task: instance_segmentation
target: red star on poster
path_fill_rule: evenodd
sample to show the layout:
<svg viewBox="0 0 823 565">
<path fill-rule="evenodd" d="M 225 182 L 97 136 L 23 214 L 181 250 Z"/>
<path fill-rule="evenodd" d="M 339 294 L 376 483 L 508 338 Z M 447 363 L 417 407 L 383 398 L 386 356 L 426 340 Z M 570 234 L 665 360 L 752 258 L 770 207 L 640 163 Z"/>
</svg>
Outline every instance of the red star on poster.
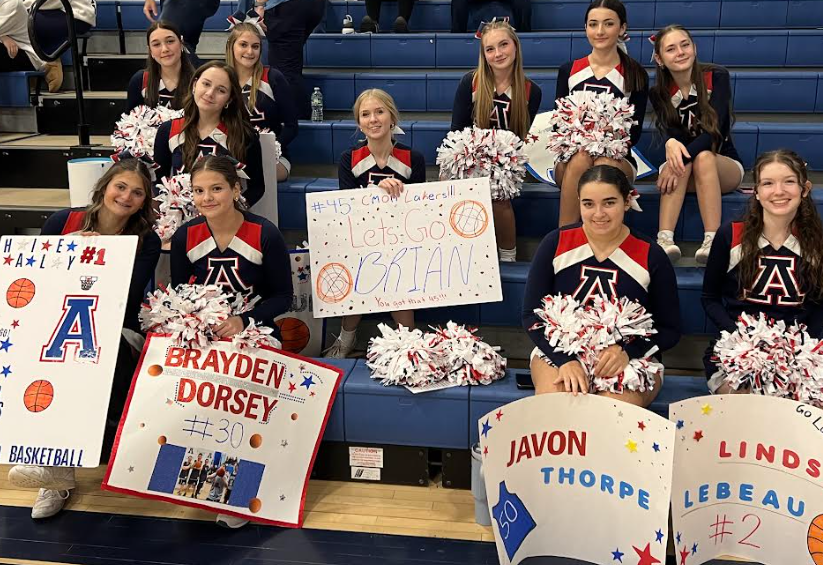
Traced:
<svg viewBox="0 0 823 565">
<path fill-rule="evenodd" d="M 638 423 L 638 428 L 642 431 L 644 431 L 646 427 L 645 423 L 641 421 L 639 422 Z"/>
<path fill-rule="evenodd" d="M 49 241 L 46 241 L 42 243 L 42 245 L 41 249 L 47 251 L 49 250 L 52 245 Z"/>
<path fill-rule="evenodd" d="M 20 324 L 19 325 L 19 320 L 14 320 L 11 325 L 13 329 L 14 328 L 17 328 Z"/>
<path fill-rule="evenodd" d="M 651 554 L 650 543 L 648 543 L 642 551 L 636 547 L 632 546 L 635 551 L 640 558 L 637 565 L 652 565 L 656 563 L 661 563 L 658 559 L 654 558 Z"/>
<path fill-rule="evenodd" d="M 7 265 L 11 264 L 13 259 L 11 255 L 4 257 L 4 265 Z"/>
<path fill-rule="evenodd" d="M 498 411 L 495 415 L 497 421 L 500 421 L 503 415 L 502 410 L 498 410 Z"/>
<path fill-rule="evenodd" d="M 697 430 L 694 434 L 693 439 L 698 442 L 703 438 L 703 433 L 701 430 Z"/>
<path fill-rule="evenodd" d="M 484 448 L 483 452 L 484 456 L 488 455 L 488 447 L 486 446 L 484 446 Z"/>
<path fill-rule="evenodd" d="M 680 558 L 680 565 L 684 565 L 686 564 L 686 560 L 688 556 L 690 553 L 687 549 L 685 545 L 683 549 L 679 552 Z"/>
<path fill-rule="evenodd" d="M 289 392 L 294 392 L 296 389 L 296 385 L 290 382 L 288 386 L 289 386 Z"/>
<path fill-rule="evenodd" d="M 313 390 L 312 392 L 311 390 L 310 395 L 312 397 L 316 396 L 316 394 Z"/>
</svg>

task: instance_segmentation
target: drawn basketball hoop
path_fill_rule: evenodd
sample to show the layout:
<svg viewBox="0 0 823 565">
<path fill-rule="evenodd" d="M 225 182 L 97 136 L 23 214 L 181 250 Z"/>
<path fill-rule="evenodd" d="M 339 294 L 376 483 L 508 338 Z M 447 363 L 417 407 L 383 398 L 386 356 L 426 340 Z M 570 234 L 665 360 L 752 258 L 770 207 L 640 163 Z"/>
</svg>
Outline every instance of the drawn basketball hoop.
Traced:
<svg viewBox="0 0 823 565">
<path fill-rule="evenodd" d="M 90 290 L 94 283 L 98 280 L 97 276 L 80 276 L 81 289 L 85 291 Z"/>
<path fill-rule="evenodd" d="M 350 294 L 353 284 L 353 280 L 350 272 L 343 264 L 337 263 L 329 263 L 322 267 L 317 277 L 316 286 L 316 293 L 318 298 L 324 302 L 331 304 L 337 303 L 342 301 Z"/>
<path fill-rule="evenodd" d="M 457 203 L 451 208 L 450 215 L 450 224 L 454 231 L 460 236 L 464 238 L 475 238 L 484 233 L 488 226 L 489 222 L 489 215 L 484 205 L 479 202 L 472 200 L 464 200 Z"/>
</svg>

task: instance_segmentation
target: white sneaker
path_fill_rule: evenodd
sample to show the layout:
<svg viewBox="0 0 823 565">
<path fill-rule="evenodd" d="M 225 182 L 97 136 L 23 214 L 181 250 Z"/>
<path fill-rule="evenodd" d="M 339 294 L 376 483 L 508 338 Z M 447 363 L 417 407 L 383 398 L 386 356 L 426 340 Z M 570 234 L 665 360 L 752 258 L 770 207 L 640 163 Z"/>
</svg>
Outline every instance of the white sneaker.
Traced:
<svg viewBox="0 0 823 565">
<path fill-rule="evenodd" d="M 59 513 L 64 507 L 70 495 L 70 490 L 58 490 L 41 488 L 32 508 L 31 517 L 34 519 L 42 519 L 51 517 Z"/>
<path fill-rule="evenodd" d="M 695 256 L 695 260 L 698 264 L 702 265 L 706 265 L 707 263 L 714 237 L 711 235 L 706 235 L 700 248 L 696 251 Z"/>
<path fill-rule="evenodd" d="M 676 245 L 671 237 L 658 235 L 657 239 L 657 243 L 664 251 L 670 259 L 672 263 L 676 263 L 681 258 L 682 254 L 680 248 Z"/>
<path fill-rule="evenodd" d="M 322 352 L 322 357 L 338 359 L 344 359 L 354 350 L 356 339 L 352 340 L 351 344 L 345 344 L 339 335 L 332 344 L 332 345 Z"/>
<path fill-rule="evenodd" d="M 230 515 L 218 514 L 216 518 L 216 523 L 222 527 L 232 529 L 238 529 L 244 526 L 249 523 L 249 520 L 244 519 Z"/>
<path fill-rule="evenodd" d="M 35 488 L 65 490 L 76 488 L 75 469 L 70 467 L 45 467 L 29 465 L 16 465 L 9 472 L 8 479 L 10 483 L 16 486 L 26 488 Z"/>
</svg>

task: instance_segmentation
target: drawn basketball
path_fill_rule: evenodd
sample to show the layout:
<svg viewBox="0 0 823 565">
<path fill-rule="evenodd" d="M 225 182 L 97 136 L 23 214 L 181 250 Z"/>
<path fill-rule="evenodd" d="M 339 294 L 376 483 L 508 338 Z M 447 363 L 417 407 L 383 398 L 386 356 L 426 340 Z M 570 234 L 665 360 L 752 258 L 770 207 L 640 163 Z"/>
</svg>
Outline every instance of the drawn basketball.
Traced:
<svg viewBox="0 0 823 565">
<path fill-rule="evenodd" d="M 23 277 L 12 282 L 9 286 L 6 293 L 7 303 L 13 308 L 22 308 L 29 304 L 35 296 L 35 284 L 30 280 Z"/>
<path fill-rule="evenodd" d="M 488 226 L 489 222 L 489 215 L 484 205 L 479 202 L 472 200 L 464 200 L 453 205 L 451 209 L 449 221 L 452 228 L 458 235 L 464 238 L 475 238 L 484 233 Z"/>
<path fill-rule="evenodd" d="M 353 284 L 353 280 L 351 274 L 345 266 L 339 263 L 329 263 L 322 267 L 317 277 L 316 290 L 317 297 L 324 302 L 332 304 L 343 301 L 351 292 Z"/>
<path fill-rule="evenodd" d="M 287 351 L 295 353 L 300 353 L 307 345 L 311 337 L 309 328 L 304 322 L 296 318 L 288 317 L 274 321 L 281 331 L 281 336 L 282 348 Z"/>
<path fill-rule="evenodd" d="M 148 375 L 153 377 L 158 376 L 162 374 L 163 370 L 162 366 L 155 364 L 149 367 L 147 371 Z"/>
<path fill-rule="evenodd" d="M 252 498 L 249 503 L 249 510 L 253 513 L 257 513 L 261 510 L 262 506 L 262 501 L 258 498 Z"/>
<path fill-rule="evenodd" d="M 161 445 L 161 446 L 166 444 L 167 443 L 167 439 L 166 436 L 162 435 L 158 437 L 158 444 Z"/>
<path fill-rule="evenodd" d="M 46 380 L 38 380 L 31 383 L 26 389 L 24 393 L 24 403 L 26 408 L 31 412 L 37 413 L 46 410 L 52 402 L 54 394 L 54 390 L 52 384 Z"/>
<path fill-rule="evenodd" d="M 291 415 L 291 419 L 292 421 L 296 421 L 298 418 L 298 414 L 296 413 L 292 413 Z"/>
<path fill-rule="evenodd" d="M 260 447 L 262 444 L 262 440 L 263 442 L 262 436 L 259 434 L 253 434 L 250 439 L 250 446 L 255 449 Z"/>
<path fill-rule="evenodd" d="M 810 555 L 815 565 L 823 565 L 823 513 L 814 518 L 810 524 L 808 532 L 807 544 Z"/>
</svg>

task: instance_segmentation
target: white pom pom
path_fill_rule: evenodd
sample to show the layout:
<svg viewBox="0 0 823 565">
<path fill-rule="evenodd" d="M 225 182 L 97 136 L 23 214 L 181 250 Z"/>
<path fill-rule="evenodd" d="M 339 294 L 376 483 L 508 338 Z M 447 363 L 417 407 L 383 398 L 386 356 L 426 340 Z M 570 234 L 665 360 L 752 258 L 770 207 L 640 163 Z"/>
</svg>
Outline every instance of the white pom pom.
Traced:
<svg viewBox="0 0 823 565">
<path fill-rule="evenodd" d="M 439 381 L 445 376 L 440 351 L 432 346 L 419 329 L 410 330 L 401 325 L 397 331 L 384 324 L 379 324 L 378 328 L 382 336 L 371 338 L 367 355 L 367 365 L 372 371 L 372 378 L 381 380 L 384 386 L 395 384 L 412 387 L 423 386 Z"/>
<path fill-rule="evenodd" d="M 253 352 L 261 347 L 266 346 L 279 349 L 281 346 L 281 342 L 272 336 L 273 328 L 265 326 L 257 326 L 254 319 L 250 319 L 249 325 L 242 331 L 236 334 L 232 338 L 233 346 L 240 351 L 249 351 Z"/>
<path fill-rule="evenodd" d="M 792 326 L 795 342 L 795 391 L 794 398 L 802 402 L 813 405 L 819 408 L 823 408 L 823 341 L 813 338 L 802 327 Z"/>
<path fill-rule="evenodd" d="M 584 350 L 585 344 L 581 337 L 584 327 L 578 311 L 580 304 L 570 295 L 559 294 L 555 296 L 549 295 L 543 298 L 541 306 L 533 311 L 541 321 L 533 326 L 530 330 L 543 329 L 546 340 L 557 351 L 561 351 L 570 355 L 577 355 Z"/>
<path fill-rule="evenodd" d="M 199 215 L 193 201 L 193 197 L 189 173 L 185 173 L 163 178 L 157 185 L 158 193 L 154 200 L 159 202 L 158 215 L 154 228 L 157 234 L 163 242 L 169 241 L 179 227 Z"/>
<path fill-rule="evenodd" d="M 546 131 L 549 151 L 557 155 L 557 162 L 567 162 L 572 156 L 580 151 L 585 151 L 593 157 L 606 157 L 617 160 L 625 158 L 629 151 L 630 133 L 631 127 L 636 123 L 633 118 L 634 107 L 625 97 L 616 97 L 610 93 L 587 91 L 575 91 L 565 98 L 556 101 L 556 108 L 551 114 L 548 127 Z"/>
<path fill-rule="evenodd" d="M 163 106 L 153 108 L 143 105 L 134 108 L 131 112 L 123 114 L 116 124 L 116 128 L 112 134 L 110 140 L 116 151 L 128 150 L 134 156 L 147 156 L 153 159 L 155 137 L 159 126 L 164 122 L 184 116 L 182 110 L 172 110 Z"/>
<path fill-rule="evenodd" d="M 505 376 L 506 360 L 496 352 L 494 348 L 475 335 L 476 329 L 468 329 L 449 320 L 445 328 L 435 328 L 433 333 L 425 334 L 433 346 L 440 349 L 440 356 L 444 363 L 444 371 L 449 381 L 463 386 L 468 385 L 488 384 Z"/>
<path fill-rule="evenodd" d="M 482 129 L 475 126 L 460 131 L 449 132 L 438 150 L 436 163 L 440 166 L 440 179 L 460 179 L 490 177 L 492 200 L 509 200 L 519 195 L 526 171 L 527 157 L 523 149 L 523 141 L 510 131 L 498 129 Z"/>
</svg>

